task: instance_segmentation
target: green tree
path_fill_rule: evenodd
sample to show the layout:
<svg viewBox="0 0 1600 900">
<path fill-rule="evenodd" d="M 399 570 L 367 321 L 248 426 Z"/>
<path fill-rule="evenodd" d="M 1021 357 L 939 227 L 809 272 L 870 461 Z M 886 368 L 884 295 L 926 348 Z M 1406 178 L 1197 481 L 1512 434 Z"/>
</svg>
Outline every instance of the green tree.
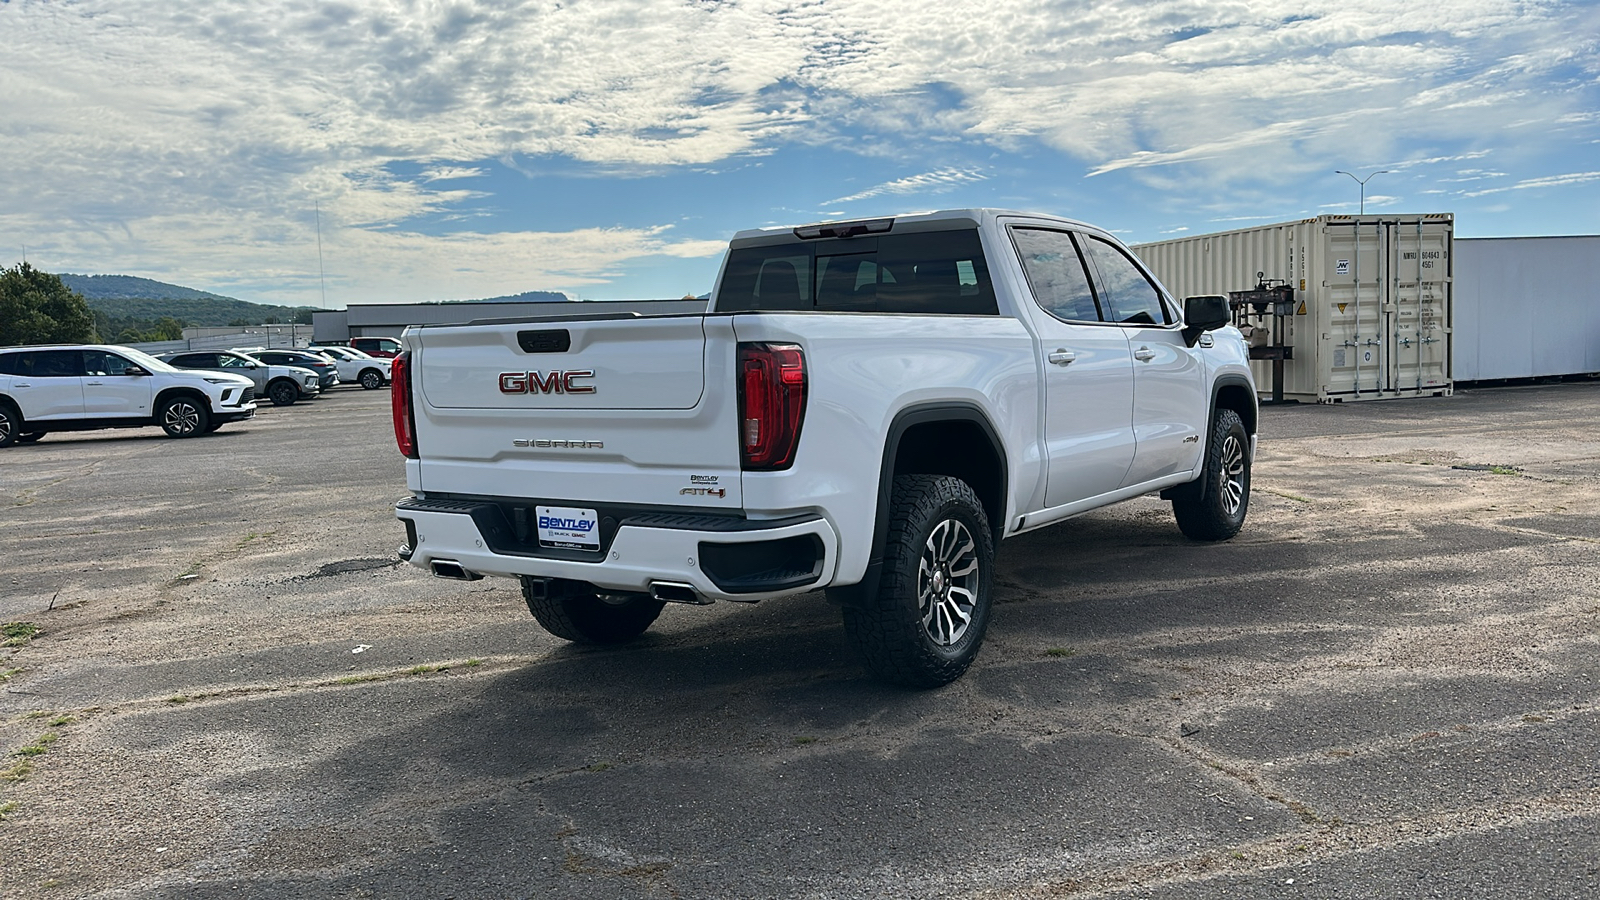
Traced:
<svg viewBox="0 0 1600 900">
<path fill-rule="evenodd" d="M 0 269 L 0 345 L 52 343 L 83 343 L 95 340 L 94 319 L 83 296 L 68 289 L 57 275 L 38 271 L 25 262 L 8 269 Z"/>
</svg>

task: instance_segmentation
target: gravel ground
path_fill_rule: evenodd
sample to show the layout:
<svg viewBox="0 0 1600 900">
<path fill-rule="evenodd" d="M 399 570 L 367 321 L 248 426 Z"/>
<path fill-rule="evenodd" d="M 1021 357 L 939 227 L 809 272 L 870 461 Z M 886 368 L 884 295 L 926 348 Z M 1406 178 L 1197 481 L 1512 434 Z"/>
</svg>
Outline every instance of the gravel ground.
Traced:
<svg viewBox="0 0 1600 900">
<path fill-rule="evenodd" d="M 906 692 L 869 681 L 851 654 L 835 611 L 816 594 L 751 606 L 671 607 L 641 641 L 611 650 L 572 647 L 537 629 L 511 581 L 446 582 L 394 562 L 404 470 L 392 444 L 386 392 L 342 390 L 191 441 L 167 441 L 156 429 L 59 435 L 0 453 L 0 621 L 26 624 L 0 653 L 0 893 L 7 897 L 1351 897 L 1595 897 L 1600 885 L 1600 383 L 1463 391 L 1453 398 L 1264 409 L 1249 523 L 1236 540 L 1207 547 L 1183 540 L 1161 501 L 1146 497 L 1001 544 L 996 613 L 982 657 L 963 680 L 934 692 Z"/>
</svg>

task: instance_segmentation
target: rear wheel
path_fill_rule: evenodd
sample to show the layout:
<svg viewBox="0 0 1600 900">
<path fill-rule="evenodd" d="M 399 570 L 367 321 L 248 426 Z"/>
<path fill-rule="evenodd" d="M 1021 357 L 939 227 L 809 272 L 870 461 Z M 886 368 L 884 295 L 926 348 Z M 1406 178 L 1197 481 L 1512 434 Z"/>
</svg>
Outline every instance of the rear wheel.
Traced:
<svg viewBox="0 0 1600 900">
<path fill-rule="evenodd" d="M 288 406 L 295 403 L 299 395 L 299 389 L 293 382 L 282 379 L 269 384 L 267 391 L 268 397 L 275 406 Z"/>
<path fill-rule="evenodd" d="M 190 396 L 178 396 L 167 401 L 162 405 L 158 418 L 158 422 L 169 437 L 184 438 L 205 433 L 210 422 L 210 415 L 201 402 Z"/>
<path fill-rule="evenodd" d="M 362 387 L 367 390 L 374 390 L 380 388 L 383 384 L 383 376 L 378 370 L 372 369 L 368 369 L 361 372 L 359 377 L 359 381 Z"/>
<path fill-rule="evenodd" d="M 957 680 L 975 659 L 984 638 L 990 615 L 994 545 L 984 507 L 968 484 L 951 476 L 903 475 L 895 479 L 879 594 L 860 605 L 843 607 L 844 626 L 869 669 L 884 680 L 913 687 L 936 687 Z"/>
<path fill-rule="evenodd" d="M 1239 415 L 1231 409 L 1219 409 L 1214 417 L 1201 479 L 1173 493 L 1172 504 L 1177 524 L 1184 535 L 1194 540 L 1217 541 L 1232 538 L 1240 531 L 1247 515 L 1250 485 L 1249 437 Z"/>
<path fill-rule="evenodd" d="M 628 641 L 642 634 L 656 619 L 664 606 L 663 602 L 642 594 L 598 594 L 585 584 L 559 581 L 548 582 L 522 577 L 523 594 L 531 613 L 544 628 L 555 636 L 578 643 L 610 644 Z"/>
</svg>

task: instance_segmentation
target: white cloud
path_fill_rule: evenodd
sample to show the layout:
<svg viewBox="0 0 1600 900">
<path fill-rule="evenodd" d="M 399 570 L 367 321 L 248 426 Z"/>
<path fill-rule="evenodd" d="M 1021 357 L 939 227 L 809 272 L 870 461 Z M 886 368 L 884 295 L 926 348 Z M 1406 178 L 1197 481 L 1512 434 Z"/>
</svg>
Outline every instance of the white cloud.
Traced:
<svg viewBox="0 0 1600 900">
<path fill-rule="evenodd" d="M 981 171 L 966 169 L 943 169 L 886 182 L 847 196 L 825 201 L 824 205 L 847 203 L 889 194 L 921 194 L 940 193 L 964 185 L 986 180 L 989 176 Z"/>
<path fill-rule="evenodd" d="M 1476 197 L 1516 190 L 1536 189 L 1567 186 L 1600 181 L 1600 170 L 1589 172 L 1569 173 L 1522 180 L 1512 185 L 1463 193 L 1464 197 Z"/>
<path fill-rule="evenodd" d="M 927 170 L 827 201 L 836 204 L 886 195 L 932 193 L 985 179 L 1025 156 L 1051 186 L 1113 175 L 1212 214 L 1302 188 L 1310 177 L 1372 163 L 1417 174 L 1495 153 L 1497 171 L 1515 172 L 1516 155 L 1498 149 L 1511 127 L 1548 125 L 1588 142 L 1596 125 L 1593 49 L 1600 18 L 1592 4 L 1534 0 L 1441 0 L 1413 6 L 1385 0 L 1164 0 L 1103 5 L 1061 0 L 877 0 L 536 0 L 532 2 L 171 0 L 135 6 L 115 0 L 14 0 L 0 5 L 0 160 L 0 243 L 98 249 L 83 262 L 129 272 L 158 249 L 175 268 L 264 266 L 307 233 L 305 211 L 320 202 L 329 238 L 370 247 L 372 265 L 400 265 L 383 247 L 436 256 L 462 246 L 420 233 L 417 217 L 491 226 L 463 203 L 483 196 L 484 160 L 555 159 L 626 171 L 703 167 L 792 145 L 842 147 Z M 558 241 L 549 234 L 464 234 L 458 244 L 560 253 L 539 276 L 599 279 L 638 254 L 701 253 L 708 234 L 677 242 L 640 228 L 638 242 Z M 499 290 L 495 266 L 484 263 L 476 296 Z M 848 192 L 847 171 L 823 186 Z M 531 273 L 510 288 L 541 287 Z"/>
</svg>

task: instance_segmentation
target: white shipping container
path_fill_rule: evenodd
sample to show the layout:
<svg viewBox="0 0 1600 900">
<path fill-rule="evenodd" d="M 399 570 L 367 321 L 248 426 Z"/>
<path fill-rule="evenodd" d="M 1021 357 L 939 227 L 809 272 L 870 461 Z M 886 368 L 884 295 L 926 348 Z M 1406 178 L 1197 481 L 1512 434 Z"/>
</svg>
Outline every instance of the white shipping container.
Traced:
<svg viewBox="0 0 1600 900">
<path fill-rule="evenodd" d="M 1283 342 L 1294 354 L 1284 365 L 1283 398 L 1322 402 L 1422 396 L 1447 396 L 1453 392 L 1453 215 L 1448 214 L 1328 216 L 1139 245 L 1132 248 L 1178 298 L 1255 289 L 1259 277 L 1294 288 L 1293 315 L 1283 318 L 1283 335 L 1271 334 L 1273 316 L 1250 317 L 1249 323 L 1268 330 L 1267 343 Z M 1273 363 L 1258 359 L 1253 365 L 1259 391 L 1271 395 Z"/>
</svg>

